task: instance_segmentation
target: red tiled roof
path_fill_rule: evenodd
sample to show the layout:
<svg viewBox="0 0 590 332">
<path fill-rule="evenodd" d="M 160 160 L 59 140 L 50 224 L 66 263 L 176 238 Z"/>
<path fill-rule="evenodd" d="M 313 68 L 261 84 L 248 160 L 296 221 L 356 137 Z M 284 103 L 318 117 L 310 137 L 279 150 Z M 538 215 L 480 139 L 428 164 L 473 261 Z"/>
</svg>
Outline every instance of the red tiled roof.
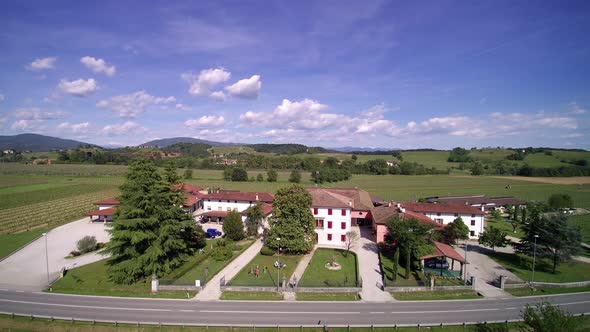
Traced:
<svg viewBox="0 0 590 332">
<path fill-rule="evenodd" d="M 460 262 L 464 263 L 465 261 L 463 257 L 458 253 L 449 245 L 442 243 L 434 241 L 433 242 L 436 250 L 434 254 L 428 255 L 421 257 L 421 259 L 426 259 L 438 257 L 447 257 Z"/>
<path fill-rule="evenodd" d="M 115 211 L 115 208 L 109 208 L 105 209 L 97 210 L 86 213 L 86 216 L 112 216 Z"/>
<path fill-rule="evenodd" d="M 482 215 L 485 213 L 481 209 L 474 207 L 462 204 L 433 203 L 401 203 L 401 206 L 407 209 L 415 212 L 446 213 L 452 214 L 456 213 L 463 214 L 473 214 Z"/>
<path fill-rule="evenodd" d="M 95 202 L 94 205 L 119 205 L 120 203 L 117 199 L 113 198 L 109 198 L 107 199 Z"/>
<path fill-rule="evenodd" d="M 359 189 L 322 188 L 307 188 L 307 190 L 312 196 L 312 207 L 325 207 L 346 208 L 350 208 L 356 210 L 369 211 L 373 206 L 370 195 L 366 191 Z"/>
<path fill-rule="evenodd" d="M 261 211 L 263 216 L 266 216 L 272 213 L 272 205 L 267 203 L 262 203 L 261 207 Z M 247 209 L 240 213 L 245 216 L 252 207 L 247 208 L 249 209 Z"/>
<path fill-rule="evenodd" d="M 411 211 L 400 212 L 396 206 L 380 206 L 372 209 L 371 214 L 373 218 L 373 223 L 385 225 L 388 221 L 395 217 L 399 217 L 403 220 L 413 218 L 419 220 L 421 223 L 433 225 L 436 227 L 441 227 L 442 225 L 435 224 L 436 222 L 422 214 Z"/>
<path fill-rule="evenodd" d="M 208 194 L 203 198 L 212 200 L 214 199 L 218 200 L 251 201 L 255 201 L 259 200 L 263 202 L 271 203 L 274 199 L 273 195 L 269 193 L 242 192 L 236 191 L 220 191 L 220 192 Z"/>
<path fill-rule="evenodd" d="M 196 193 L 198 194 L 188 195 L 187 197 L 183 203 L 184 206 L 191 206 L 195 204 L 201 200 L 205 195 L 201 193 Z"/>
<path fill-rule="evenodd" d="M 196 194 L 200 192 L 203 188 L 198 186 L 187 183 L 182 183 L 171 186 L 175 189 L 179 189 L 183 185 L 184 193 L 189 194 Z"/>
<path fill-rule="evenodd" d="M 522 205 L 526 203 L 526 201 L 516 198 L 512 196 L 498 197 L 489 197 L 480 194 L 480 195 L 455 196 L 437 197 L 431 197 L 426 200 L 432 201 L 436 201 L 442 203 L 455 204 L 478 205 L 482 205 L 491 204 L 499 206 L 510 205 Z"/>
</svg>

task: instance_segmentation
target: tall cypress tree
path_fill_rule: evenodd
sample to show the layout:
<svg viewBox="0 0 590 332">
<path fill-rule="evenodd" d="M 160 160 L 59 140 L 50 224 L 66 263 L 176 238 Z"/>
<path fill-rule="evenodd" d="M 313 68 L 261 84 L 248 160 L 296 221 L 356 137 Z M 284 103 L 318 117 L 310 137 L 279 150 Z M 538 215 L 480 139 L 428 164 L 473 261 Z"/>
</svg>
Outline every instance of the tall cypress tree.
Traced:
<svg viewBox="0 0 590 332">
<path fill-rule="evenodd" d="M 160 177 L 152 161 L 141 159 L 131 164 L 125 182 L 121 187 L 120 203 L 113 218 L 112 236 L 111 240 L 107 245 L 106 252 L 112 255 L 109 261 L 111 278 L 114 282 L 130 284 L 151 275 L 161 276 L 166 274 L 184 262 L 188 255 L 192 253 L 196 244 L 194 239 L 197 235 L 194 221 L 182 207 L 183 196 L 182 191 Z"/>
</svg>

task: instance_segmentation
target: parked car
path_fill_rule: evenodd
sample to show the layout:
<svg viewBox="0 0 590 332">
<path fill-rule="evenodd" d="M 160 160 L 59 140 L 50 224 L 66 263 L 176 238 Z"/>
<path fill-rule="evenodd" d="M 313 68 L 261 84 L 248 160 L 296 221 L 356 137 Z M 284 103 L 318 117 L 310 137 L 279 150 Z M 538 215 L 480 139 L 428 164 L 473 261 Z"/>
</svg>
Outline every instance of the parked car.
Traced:
<svg viewBox="0 0 590 332">
<path fill-rule="evenodd" d="M 449 269 L 449 263 L 445 260 L 430 260 L 425 262 L 425 267 L 435 269 Z"/>
<path fill-rule="evenodd" d="M 206 237 L 212 239 L 218 236 L 221 236 L 222 234 L 222 232 L 216 229 L 212 228 L 208 228 L 206 231 Z"/>
</svg>

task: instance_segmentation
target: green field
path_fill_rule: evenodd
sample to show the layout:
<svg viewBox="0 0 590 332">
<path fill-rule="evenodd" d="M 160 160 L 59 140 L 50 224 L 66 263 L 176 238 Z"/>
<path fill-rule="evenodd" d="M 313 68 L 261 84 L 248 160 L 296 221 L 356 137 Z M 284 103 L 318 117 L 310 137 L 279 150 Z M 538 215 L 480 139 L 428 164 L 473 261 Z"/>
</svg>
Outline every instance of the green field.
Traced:
<svg viewBox="0 0 590 332">
<path fill-rule="evenodd" d="M 563 288 L 544 288 L 538 287 L 534 290 L 528 286 L 523 288 L 509 288 L 504 290 L 514 296 L 541 296 L 553 294 L 565 294 L 569 293 L 590 292 L 590 287 L 585 287 Z"/>
<path fill-rule="evenodd" d="M 40 236 L 47 230 L 41 228 L 30 231 L 14 234 L 0 234 L 0 259 L 6 256 Z"/>
<path fill-rule="evenodd" d="M 303 287 L 355 287 L 358 281 L 358 265 L 356 255 L 352 252 L 346 254 L 346 250 L 318 248 L 315 252 L 302 277 L 298 275 L 299 281 L 298 286 Z M 342 266 L 340 270 L 329 270 L 325 265 L 333 260 Z"/>
<path fill-rule="evenodd" d="M 580 215 L 575 215 L 568 218 L 569 223 L 578 227 L 579 227 L 582 235 L 582 241 L 585 243 L 590 244 L 590 214 L 582 214 Z"/>
<path fill-rule="evenodd" d="M 549 261 L 537 259 L 537 263 L 535 271 L 535 277 L 534 281 L 539 282 L 548 282 L 561 283 L 582 281 L 586 281 L 590 280 L 590 264 L 574 260 L 572 260 L 558 264 L 555 274 L 551 273 L 551 267 Z M 489 255 L 492 259 L 513 273 L 523 280 L 531 280 L 531 270 L 527 267 L 522 266 L 515 254 L 496 252 Z"/>
</svg>

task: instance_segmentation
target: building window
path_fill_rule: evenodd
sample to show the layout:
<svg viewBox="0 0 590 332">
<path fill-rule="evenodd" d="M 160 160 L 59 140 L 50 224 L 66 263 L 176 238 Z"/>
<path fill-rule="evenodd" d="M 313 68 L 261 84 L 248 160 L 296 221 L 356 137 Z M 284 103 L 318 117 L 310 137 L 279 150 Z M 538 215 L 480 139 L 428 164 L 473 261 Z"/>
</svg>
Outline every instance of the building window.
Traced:
<svg viewBox="0 0 590 332">
<path fill-rule="evenodd" d="M 218 202 L 221 202 L 221 200 L 218 200 Z"/>
<path fill-rule="evenodd" d="M 237 203 L 237 200 L 235 200 L 234 203 Z"/>
<path fill-rule="evenodd" d="M 209 211 L 211 211 L 211 206 L 208 206 L 207 209 Z"/>
<path fill-rule="evenodd" d="M 443 223 L 443 219 L 439 218 L 436 218 L 435 220 L 436 224 L 442 224 Z"/>
<path fill-rule="evenodd" d="M 454 217 L 458 217 L 458 213 L 454 213 Z"/>
<path fill-rule="evenodd" d="M 233 208 L 233 211 L 238 212 L 238 209 L 237 208 Z"/>
<path fill-rule="evenodd" d="M 328 209 L 328 215 L 332 215 L 332 209 Z"/>
<path fill-rule="evenodd" d="M 341 242 L 345 242 L 346 240 L 346 236 L 347 235 L 343 234 L 341 236 Z"/>
<path fill-rule="evenodd" d="M 343 209 L 342 208 L 341 213 L 342 216 L 346 216 L 346 211 L 347 210 Z"/>
<path fill-rule="evenodd" d="M 313 210 L 313 214 L 316 215 L 318 214 L 318 208 L 314 208 Z"/>
<path fill-rule="evenodd" d="M 323 228 L 324 226 L 324 221 L 321 219 L 317 219 L 315 220 L 316 228 Z"/>
<path fill-rule="evenodd" d="M 227 203 L 230 203 L 230 200 L 227 200 Z"/>
<path fill-rule="evenodd" d="M 332 227 L 332 221 L 328 221 L 328 229 L 331 229 Z"/>
<path fill-rule="evenodd" d="M 231 207 L 227 207 L 226 209 L 228 212 L 231 211 Z"/>
<path fill-rule="evenodd" d="M 332 234 L 327 234 L 327 239 L 328 241 L 332 241 Z"/>
<path fill-rule="evenodd" d="M 210 202 L 212 200 L 209 199 L 206 201 Z"/>
<path fill-rule="evenodd" d="M 218 211 L 222 211 L 222 207 L 220 207 L 222 206 L 218 207 Z"/>
<path fill-rule="evenodd" d="M 471 217 L 474 218 L 475 218 L 475 214 L 472 214 Z"/>
<path fill-rule="evenodd" d="M 476 221 L 475 220 L 471 220 L 471 226 L 475 226 L 476 225 Z"/>
<path fill-rule="evenodd" d="M 341 222 L 341 229 L 344 229 L 342 230 L 346 229 L 346 222 Z"/>
<path fill-rule="evenodd" d="M 475 235 L 475 231 L 470 231 L 470 236 L 474 237 Z"/>
<path fill-rule="evenodd" d="M 438 211 L 437 216 L 441 216 L 441 213 L 439 212 Z"/>
</svg>

